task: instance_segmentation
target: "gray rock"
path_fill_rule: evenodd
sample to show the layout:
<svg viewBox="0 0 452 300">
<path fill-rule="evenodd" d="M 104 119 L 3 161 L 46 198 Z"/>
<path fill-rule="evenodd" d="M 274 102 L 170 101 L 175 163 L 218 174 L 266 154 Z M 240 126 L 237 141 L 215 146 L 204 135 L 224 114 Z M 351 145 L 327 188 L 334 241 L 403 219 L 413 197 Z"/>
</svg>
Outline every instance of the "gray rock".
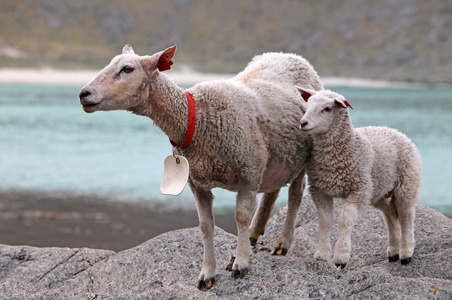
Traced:
<svg viewBox="0 0 452 300">
<path fill-rule="evenodd" d="M 406 266 L 396 263 L 389 263 L 386 254 L 387 240 L 385 223 L 379 212 L 369 208 L 363 214 L 352 236 L 352 254 L 351 261 L 344 270 L 339 270 L 331 263 L 316 261 L 313 256 L 318 237 L 318 227 L 315 208 L 310 197 L 305 197 L 299 215 L 293 247 L 285 257 L 271 256 L 269 252 L 281 229 L 287 208 L 282 208 L 271 218 L 266 232 L 253 250 L 249 273 L 244 279 L 230 279 L 230 273 L 225 268 L 234 252 L 237 238 L 219 228 L 215 229 L 215 243 L 217 262 L 216 284 L 209 290 L 200 291 L 195 287 L 202 262 L 202 236 L 198 228 L 189 228 L 162 234 L 134 248 L 117 253 L 105 250 L 54 248 L 39 248 L 23 246 L 0 246 L 0 299 L 212 299 L 303 299 L 307 298 L 330 299 L 452 299 L 452 220 L 433 210 L 422 206 L 417 206 L 416 231 L 417 244 L 412 263 Z"/>
</svg>

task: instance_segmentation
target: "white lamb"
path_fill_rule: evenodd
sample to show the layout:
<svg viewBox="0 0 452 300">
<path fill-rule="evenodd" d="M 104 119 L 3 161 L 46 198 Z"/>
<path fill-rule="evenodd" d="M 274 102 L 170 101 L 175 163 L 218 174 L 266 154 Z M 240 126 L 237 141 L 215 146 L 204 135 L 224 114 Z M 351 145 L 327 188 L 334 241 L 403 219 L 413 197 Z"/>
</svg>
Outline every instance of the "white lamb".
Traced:
<svg viewBox="0 0 452 300">
<path fill-rule="evenodd" d="M 307 103 L 307 110 L 301 120 L 301 130 L 313 137 L 313 150 L 307 166 L 309 189 L 318 211 L 320 234 L 319 245 L 314 258 L 329 261 L 331 254 L 330 234 L 333 218 L 333 198 L 344 198 L 345 202 L 338 217 L 339 233 L 335 248 L 333 262 L 343 269 L 350 259 L 351 243 L 350 237 L 354 225 L 365 204 L 369 204 L 382 211 L 387 224 L 389 245 L 387 251 L 390 263 L 400 258 L 403 265 L 410 263 L 415 246 L 414 233 L 415 203 L 418 199 L 421 180 L 421 158 L 415 146 L 408 137 L 396 130 L 384 127 L 369 127 L 354 129 L 346 106 L 351 107 L 344 97 L 332 91 L 324 90 L 317 92 L 309 89 L 299 88 L 300 93 Z"/>
<path fill-rule="evenodd" d="M 195 107 L 194 130 L 191 142 L 176 149 L 176 153 L 187 158 L 190 167 L 188 183 L 196 199 L 200 227 L 203 234 L 204 246 L 203 266 L 198 279 L 198 287 L 212 287 L 215 281 L 216 267 L 213 236 L 214 224 L 212 188 L 220 187 L 237 193 L 235 218 L 238 232 L 238 242 L 235 261 L 232 267 L 232 277 L 243 277 L 249 265 L 250 251 L 250 240 L 255 242 L 263 232 L 281 187 L 290 184 L 287 217 L 280 236 L 275 244 L 274 254 L 284 255 L 291 246 L 297 213 L 302 197 L 305 173 L 305 162 L 310 152 L 311 140 L 298 129 L 304 103 L 294 85 L 305 85 L 316 90 L 323 88 L 317 73 L 305 59 L 294 54 L 268 53 L 256 57 L 250 62 L 246 69 L 230 80 L 199 83 L 186 91 L 193 96 Z M 137 56 L 130 45 L 123 47 L 123 54 L 116 56 L 95 78 L 82 88 L 79 98 L 85 112 L 124 109 L 150 118 L 177 146 L 182 144 L 188 132 L 189 109 L 187 93 L 160 71 L 168 70 L 176 50 L 174 46 L 150 56 Z M 256 195 L 259 191 L 264 193 L 249 230 L 251 215 L 256 203 Z"/>
</svg>

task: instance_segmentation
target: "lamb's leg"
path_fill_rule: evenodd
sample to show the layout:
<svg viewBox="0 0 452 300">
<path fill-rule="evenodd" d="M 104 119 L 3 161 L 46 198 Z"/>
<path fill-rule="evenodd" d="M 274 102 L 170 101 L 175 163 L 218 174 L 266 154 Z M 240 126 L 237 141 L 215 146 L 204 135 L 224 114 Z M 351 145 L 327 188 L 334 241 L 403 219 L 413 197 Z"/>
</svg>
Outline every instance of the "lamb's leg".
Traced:
<svg viewBox="0 0 452 300">
<path fill-rule="evenodd" d="M 319 244 L 317 249 L 314 255 L 314 258 L 320 260 L 329 261 L 331 256 L 332 249 L 330 239 L 332 225 L 334 217 L 333 212 L 334 205 L 333 198 L 326 195 L 320 192 L 314 192 L 311 188 L 311 195 L 314 202 L 316 206 L 318 215 L 319 223 Z"/>
<path fill-rule="evenodd" d="M 399 220 L 401 229 L 401 243 L 400 254 L 401 264 L 405 265 L 411 262 L 415 246 L 414 231 L 415 208 L 414 204 L 407 204 L 405 205 L 398 205 L 397 207 L 399 216 Z"/>
<path fill-rule="evenodd" d="M 421 162 L 420 157 L 417 157 L 414 153 L 414 148 L 412 151 L 411 155 L 405 158 L 405 166 L 399 171 L 403 172 L 399 176 L 400 181 L 394 190 L 394 200 L 398 215 L 401 229 L 401 243 L 400 254 L 401 264 L 405 265 L 411 262 L 415 246 L 414 230 L 415 212 L 415 204 L 419 199 L 419 189 L 421 182 Z"/>
<path fill-rule="evenodd" d="M 199 220 L 199 225 L 203 235 L 204 248 L 203 263 L 202 269 L 198 279 L 197 287 L 200 289 L 204 286 L 209 289 L 212 287 L 215 282 L 216 268 L 216 261 L 215 257 L 213 236 L 214 230 L 214 217 L 212 208 L 213 202 L 213 195 L 210 190 L 204 190 L 190 183 L 190 187 L 196 200 Z"/>
<path fill-rule="evenodd" d="M 283 229 L 280 235 L 274 245 L 274 248 L 271 253 L 273 255 L 286 255 L 292 244 L 296 220 L 298 212 L 302 199 L 303 193 L 305 186 L 305 170 L 302 170 L 295 180 L 291 184 L 289 190 L 288 209 Z"/>
<path fill-rule="evenodd" d="M 237 196 L 235 217 L 237 226 L 238 236 L 238 240 L 236 252 L 236 257 L 232 267 L 232 278 L 241 278 L 247 274 L 251 250 L 249 239 L 249 228 L 251 216 L 256 203 L 257 188 L 249 184 L 246 184 L 241 186 L 238 192 Z"/>
<path fill-rule="evenodd" d="M 275 203 L 281 189 L 277 189 L 276 191 L 269 193 L 264 193 L 261 199 L 258 207 L 252 220 L 250 228 L 250 242 L 251 246 L 254 246 L 261 235 L 263 235 L 270 215 L 273 210 Z"/>
<path fill-rule="evenodd" d="M 347 202 L 343 206 L 340 212 L 338 219 L 338 227 L 339 231 L 338 238 L 336 243 L 333 261 L 337 267 L 345 268 L 345 267 L 349 260 L 351 251 L 351 234 L 355 224 L 365 204 L 362 202 L 363 196 L 354 194 L 347 197 Z"/>
<path fill-rule="evenodd" d="M 385 219 L 387 225 L 388 235 L 388 246 L 387 251 L 389 262 L 394 262 L 399 260 L 399 256 L 401 233 L 400 225 L 399 223 L 397 210 L 394 203 L 394 200 L 391 196 L 389 199 L 385 198 L 381 200 L 377 203 L 373 205 L 382 212 Z"/>
</svg>

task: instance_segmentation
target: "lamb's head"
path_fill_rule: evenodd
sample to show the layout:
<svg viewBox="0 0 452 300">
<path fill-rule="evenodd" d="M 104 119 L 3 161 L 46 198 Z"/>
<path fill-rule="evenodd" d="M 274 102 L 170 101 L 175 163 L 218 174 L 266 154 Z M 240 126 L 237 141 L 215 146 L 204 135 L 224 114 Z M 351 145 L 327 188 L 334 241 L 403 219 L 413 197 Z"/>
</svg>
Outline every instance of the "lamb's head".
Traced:
<svg viewBox="0 0 452 300">
<path fill-rule="evenodd" d="M 352 108 L 342 95 L 336 93 L 329 90 L 316 91 L 299 87 L 297 87 L 303 99 L 307 102 L 306 111 L 300 122 L 301 123 L 300 127 L 306 134 L 323 134 L 328 132 L 337 117 L 341 115 L 348 114 L 346 110 L 347 107 Z"/>
<path fill-rule="evenodd" d="M 117 56 L 87 84 L 80 91 L 79 98 L 85 112 L 89 113 L 101 110 L 131 110 L 143 103 L 148 99 L 150 91 L 150 85 L 154 72 L 163 71 L 169 69 L 172 62 L 171 60 L 175 53 L 176 49 L 176 45 L 151 56 L 140 56 L 135 54 L 131 45 L 125 45 L 121 54 Z"/>
</svg>

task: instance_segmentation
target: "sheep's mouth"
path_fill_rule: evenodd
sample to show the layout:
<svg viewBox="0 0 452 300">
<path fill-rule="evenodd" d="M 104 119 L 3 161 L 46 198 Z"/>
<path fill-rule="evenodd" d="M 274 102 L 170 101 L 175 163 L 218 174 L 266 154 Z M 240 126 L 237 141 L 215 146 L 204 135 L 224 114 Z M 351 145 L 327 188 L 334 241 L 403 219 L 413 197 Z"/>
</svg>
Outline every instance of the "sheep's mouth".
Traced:
<svg viewBox="0 0 452 300">
<path fill-rule="evenodd" d="M 93 103 L 91 104 L 82 104 L 82 106 L 87 107 L 93 107 L 99 104 L 100 103 Z"/>
<path fill-rule="evenodd" d="M 95 108 L 101 103 L 82 103 L 82 107 L 84 111 L 88 113 L 93 112 L 97 109 Z"/>
</svg>

